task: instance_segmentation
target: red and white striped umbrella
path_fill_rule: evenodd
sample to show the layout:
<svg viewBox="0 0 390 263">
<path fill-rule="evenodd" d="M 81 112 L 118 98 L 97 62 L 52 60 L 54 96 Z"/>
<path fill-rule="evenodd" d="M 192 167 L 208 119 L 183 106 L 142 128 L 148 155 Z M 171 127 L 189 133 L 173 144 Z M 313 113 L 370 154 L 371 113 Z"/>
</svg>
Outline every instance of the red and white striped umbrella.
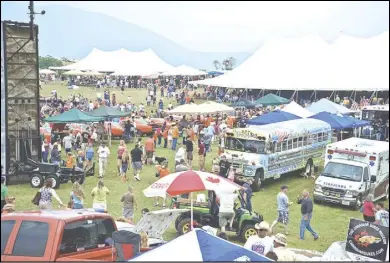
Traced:
<svg viewBox="0 0 390 263">
<path fill-rule="evenodd" d="M 164 197 L 168 194 L 172 196 L 207 190 L 212 190 L 217 192 L 232 193 L 241 188 L 239 185 L 229 180 L 214 174 L 198 171 L 184 171 L 186 172 L 181 172 L 170 174 L 160 179 L 147 188 L 143 192 L 146 197 Z"/>
</svg>

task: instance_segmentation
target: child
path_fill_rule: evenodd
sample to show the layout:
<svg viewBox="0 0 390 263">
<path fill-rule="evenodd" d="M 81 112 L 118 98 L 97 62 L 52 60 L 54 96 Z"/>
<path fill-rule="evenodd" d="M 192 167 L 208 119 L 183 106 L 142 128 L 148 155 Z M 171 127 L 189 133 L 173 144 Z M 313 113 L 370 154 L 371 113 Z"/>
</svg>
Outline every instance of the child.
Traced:
<svg viewBox="0 0 390 263">
<path fill-rule="evenodd" d="M 212 161 L 212 173 L 214 173 L 218 174 L 219 172 L 219 162 L 218 157 L 215 157 Z"/>
<path fill-rule="evenodd" d="M 85 160 L 83 151 L 78 151 L 78 155 L 76 160 L 77 164 L 77 166 L 78 168 L 83 169 L 84 167 L 84 162 Z"/>
<path fill-rule="evenodd" d="M 231 169 L 230 169 L 228 173 L 228 177 L 227 179 L 233 182 L 234 182 L 235 178 L 235 174 L 236 170 L 235 168 Z"/>
<path fill-rule="evenodd" d="M 156 165 L 156 167 L 158 171 L 156 174 L 156 177 L 160 177 L 158 178 L 161 179 L 166 176 L 170 174 L 170 172 L 168 168 L 167 162 L 163 162 L 163 164 L 161 165 Z M 159 206 L 159 197 L 156 197 L 155 200 L 155 206 Z M 164 197 L 163 200 L 162 208 L 164 208 L 166 207 L 165 203 L 166 199 L 166 197 Z"/>
<path fill-rule="evenodd" d="M 74 166 L 74 158 L 71 152 L 70 151 L 67 155 L 66 166 L 68 168 L 73 168 Z"/>
</svg>

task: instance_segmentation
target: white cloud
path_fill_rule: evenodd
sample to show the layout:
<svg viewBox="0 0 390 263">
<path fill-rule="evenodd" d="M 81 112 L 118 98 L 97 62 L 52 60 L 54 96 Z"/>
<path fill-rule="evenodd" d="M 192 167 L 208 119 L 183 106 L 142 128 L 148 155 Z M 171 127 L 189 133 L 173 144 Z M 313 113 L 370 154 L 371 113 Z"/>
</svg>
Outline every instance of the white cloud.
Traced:
<svg viewBox="0 0 390 263">
<path fill-rule="evenodd" d="M 292 36 L 311 33 L 334 34 L 343 30 L 343 24 L 347 19 L 349 24 L 357 28 L 370 25 L 366 18 L 373 20 L 381 20 L 378 16 L 378 10 L 388 10 L 379 14 L 389 21 L 388 2 L 337 2 L 315 1 L 311 2 L 295 1 L 258 2 L 240 1 L 230 2 L 200 1 L 178 2 L 168 1 L 120 2 L 114 1 L 108 2 L 76 1 L 52 1 L 51 3 L 65 4 L 90 11 L 103 13 L 152 30 L 192 49 L 206 51 L 245 51 L 258 46 L 261 41 L 271 36 Z M 45 1 L 36 1 L 37 5 L 49 3 Z M 362 22 L 361 16 L 366 17 Z"/>
</svg>

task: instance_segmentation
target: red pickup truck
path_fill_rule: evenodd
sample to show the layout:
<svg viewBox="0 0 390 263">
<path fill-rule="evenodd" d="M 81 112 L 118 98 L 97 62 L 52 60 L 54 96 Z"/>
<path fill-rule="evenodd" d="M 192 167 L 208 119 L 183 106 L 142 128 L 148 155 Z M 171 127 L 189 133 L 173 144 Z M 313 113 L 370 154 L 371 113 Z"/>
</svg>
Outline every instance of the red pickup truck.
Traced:
<svg viewBox="0 0 390 263">
<path fill-rule="evenodd" d="M 112 233 L 117 231 L 116 223 L 110 215 L 105 213 L 71 210 L 60 210 L 58 211 L 35 211 L 11 213 L 1 216 L 1 262 L 8 261 L 97 261 L 116 261 L 116 252 L 112 248 Z"/>
</svg>

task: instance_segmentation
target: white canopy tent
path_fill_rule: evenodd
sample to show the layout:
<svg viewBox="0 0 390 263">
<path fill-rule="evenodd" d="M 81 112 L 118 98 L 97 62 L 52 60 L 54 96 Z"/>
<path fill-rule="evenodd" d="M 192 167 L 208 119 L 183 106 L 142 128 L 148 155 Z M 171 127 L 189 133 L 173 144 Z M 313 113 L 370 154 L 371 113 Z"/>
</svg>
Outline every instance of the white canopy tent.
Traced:
<svg viewBox="0 0 390 263">
<path fill-rule="evenodd" d="M 172 68 L 171 70 L 166 71 L 159 75 L 166 76 L 194 76 L 207 75 L 208 73 L 191 67 L 184 65 L 180 65 L 180 66 Z"/>
<path fill-rule="evenodd" d="M 295 115 L 302 118 L 307 118 L 314 115 L 315 114 L 311 112 L 294 101 L 293 101 L 286 105 L 285 105 L 281 111 L 287 112 Z"/>
<path fill-rule="evenodd" d="M 351 114 L 356 112 L 336 103 L 329 100 L 325 98 L 324 98 L 307 107 L 306 109 L 313 113 L 312 115 L 319 114 L 317 113 L 323 112 L 327 112 L 333 114 Z"/>
<path fill-rule="evenodd" d="M 152 49 L 139 52 L 131 52 L 125 49 L 121 49 L 114 51 L 102 51 L 94 48 L 89 55 L 83 59 L 73 64 L 62 67 L 60 69 L 69 70 L 86 70 L 102 72 L 115 72 L 114 75 L 150 75 L 159 72 L 163 72 L 172 69 L 173 67 L 159 58 Z"/>
<path fill-rule="evenodd" d="M 43 74 L 48 75 L 56 74 L 56 72 L 49 69 L 40 69 L 39 72 L 39 74 Z"/>
<path fill-rule="evenodd" d="M 208 101 L 199 105 L 200 109 L 202 112 L 203 113 L 217 113 L 215 112 L 224 113 L 230 113 L 235 112 L 235 109 L 224 104 L 215 102 L 213 101 Z"/>
<path fill-rule="evenodd" d="M 339 91 L 384 91 L 389 89 L 389 32 L 387 31 L 382 34 L 371 38 L 364 39 L 342 36 L 333 43 L 329 44 L 319 37 L 289 38 L 276 38 L 268 40 L 257 52 L 241 65 L 232 71 L 211 79 L 190 82 L 190 84 L 198 84 L 231 88 L 242 88 L 272 90 L 284 90 L 303 91 L 308 90 Z"/>
</svg>

